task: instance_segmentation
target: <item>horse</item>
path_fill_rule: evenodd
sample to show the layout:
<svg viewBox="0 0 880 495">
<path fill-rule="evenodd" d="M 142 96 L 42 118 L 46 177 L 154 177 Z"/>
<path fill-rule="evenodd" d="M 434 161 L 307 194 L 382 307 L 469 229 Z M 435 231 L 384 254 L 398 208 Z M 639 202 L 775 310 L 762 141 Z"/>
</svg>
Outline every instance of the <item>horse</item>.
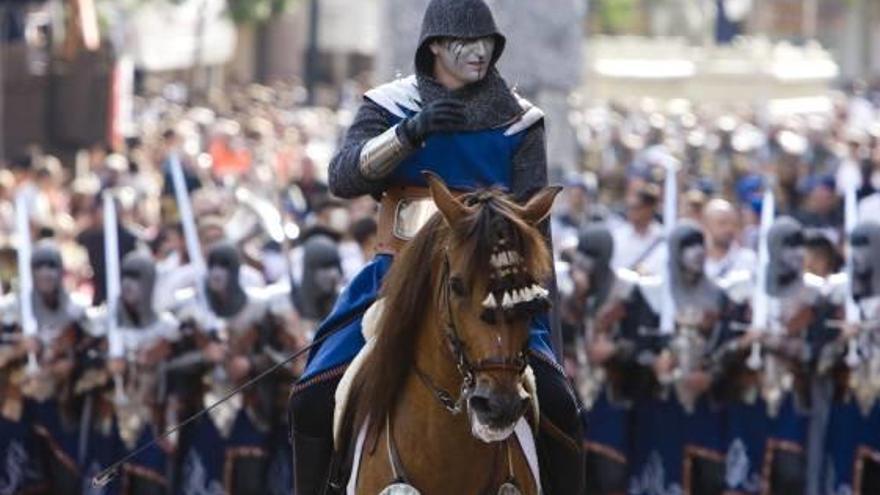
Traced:
<svg viewBox="0 0 880 495">
<path fill-rule="evenodd" d="M 355 450 L 352 473 L 356 494 L 398 493 L 445 494 L 451 493 L 536 494 L 541 492 L 536 460 L 530 457 L 515 431 L 527 424 L 523 419 L 532 401 L 525 378 L 529 372 L 526 359 L 531 319 L 549 308 L 548 292 L 539 284 L 551 275 L 552 257 L 538 225 L 547 218 L 560 187 L 542 188 L 523 206 L 494 188 L 456 197 L 438 177 L 425 173 L 432 199 L 439 210 L 397 256 L 384 282 L 378 303 L 384 308 L 376 318 L 374 339 L 349 387 L 347 406 L 341 418 L 341 445 L 362 445 Z"/>
</svg>

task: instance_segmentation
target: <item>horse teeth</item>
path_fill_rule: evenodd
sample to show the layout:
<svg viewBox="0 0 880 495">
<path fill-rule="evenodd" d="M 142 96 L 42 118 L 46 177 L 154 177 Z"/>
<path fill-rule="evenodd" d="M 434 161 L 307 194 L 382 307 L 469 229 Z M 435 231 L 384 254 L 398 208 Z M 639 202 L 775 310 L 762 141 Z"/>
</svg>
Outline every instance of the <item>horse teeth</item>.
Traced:
<svg viewBox="0 0 880 495">
<path fill-rule="evenodd" d="M 512 298 L 509 292 L 505 292 L 503 296 L 502 303 L 502 307 L 506 309 L 507 308 L 511 308 L 514 304 L 512 300 Z"/>
<path fill-rule="evenodd" d="M 491 293 L 490 293 L 483 302 L 482 306 L 489 309 L 493 309 L 497 308 L 497 302 L 493 294 Z"/>
</svg>

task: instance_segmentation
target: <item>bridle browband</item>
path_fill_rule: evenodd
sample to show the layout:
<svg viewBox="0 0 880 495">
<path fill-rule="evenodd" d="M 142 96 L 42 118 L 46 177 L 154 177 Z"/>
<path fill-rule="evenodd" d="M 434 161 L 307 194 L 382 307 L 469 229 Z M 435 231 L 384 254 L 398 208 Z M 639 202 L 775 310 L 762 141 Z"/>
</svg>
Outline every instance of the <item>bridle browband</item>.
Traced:
<svg viewBox="0 0 880 495">
<path fill-rule="evenodd" d="M 441 298 L 443 302 L 445 312 L 444 331 L 444 338 L 462 382 L 457 399 L 447 391 L 436 385 L 432 379 L 417 364 L 413 367 L 417 375 L 444 408 L 455 416 L 464 410 L 464 404 L 471 394 L 476 384 L 476 374 L 482 372 L 500 371 L 505 372 L 512 372 L 522 376 L 528 364 L 525 347 L 514 357 L 502 356 L 494 356 L 474 362 L 468 355 L 465 342 L 461 339 L 453 317 L 450 294 L 451 290 L 451 271 L 447 247 L 444 251 L 444 258 L 441 282 Z"/>
</svg>

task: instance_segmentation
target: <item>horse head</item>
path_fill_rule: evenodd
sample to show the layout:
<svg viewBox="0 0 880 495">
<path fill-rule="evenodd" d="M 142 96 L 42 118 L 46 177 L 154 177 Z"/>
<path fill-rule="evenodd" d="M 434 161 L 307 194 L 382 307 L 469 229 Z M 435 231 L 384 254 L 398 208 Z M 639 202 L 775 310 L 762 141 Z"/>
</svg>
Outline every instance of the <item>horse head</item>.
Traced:
<svg viewBox="0 0 880 495">
<path fill-rule="evenodd" d="M 484 442 L 495 442 L 507 439 L 527 408 L 530 398 L 523 385 L 531 321 L 537 316 L 547 311 L 550 303 L 547 290 L 543 286 L 552 271 L 552 258 L 538 224 L 546 219 L 560 188 L 550 187 L 540 190 L 524 205 L 516 204 L 497 189 L 456 197 L 437 176 L 426 174 L 432 197 L 448 229 L 447 235 L 438 237 L 435 251 L 441 267 L 433 285 L 437 325 L 463 382 L 461 400 L 466 406 L 472 434 Z"/>
</svg>

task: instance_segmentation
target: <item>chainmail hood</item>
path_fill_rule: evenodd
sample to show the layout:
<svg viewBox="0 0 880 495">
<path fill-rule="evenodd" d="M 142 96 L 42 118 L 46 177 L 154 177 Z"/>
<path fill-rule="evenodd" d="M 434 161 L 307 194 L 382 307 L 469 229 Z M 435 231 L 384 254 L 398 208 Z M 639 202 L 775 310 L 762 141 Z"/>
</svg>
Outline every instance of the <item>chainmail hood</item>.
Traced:
<svg viewBox="0 0 880 495">
<path fill-rule="evenodd" d="M 439 99 L 451 98 L 464 103 L 467 122 L 464 131 L 476 131 L 502 127 L 510 124 L 523 114 L 522 106 L 495 66 L 504 51 L 506 39 L 497 28 L 491 10 L 483 0 L 432 0 L 425 13 L 420 40 L 415 59 L 419 95 L 423 106 Z M 476 38 L 494 35 L 496 42 L 489 71 L 483 79 L 456 90 L 449 90 L 433 78 L 434 56 L 430 49 L 430 42 L 442 37 Z"/>
<path fill-rule="evenodd" d="M 778 297 L 790 287 L 802 282 L 802 269 L 792 273 L 786 268 L 786 264 L 782 258 L 785 248 L 794 244 L 803 243 L 803 229 L 801 224 L 792 217 L 784 216 L 777 219 L 770 228 L 767 239 L 768 246 L 769 262 L 767 268 L 767 291 L 770 296 Z"/>
<path fill-rule="evenodd" d="M 852 246 L 864 246 L 868 248 L 870 252 L 874 254 L 871 258 L 871 271 L 869 280 L 862 280 L 853 274 L 854 280 L 853 287 L 854 295 L 858 299 L 872 297 L 880 294 L 880 223 L 873 221 L 866 221 L 859 224 L 853 231 L 850 237 L 850 242 Z"/>
<path fill-rule="evenodd" d="M 62 312 L 66 309 L 69 303 L 69 296 L 64 289 L 62 282 L 63 270 L 64 270 L 62 258 L 60 251 L 54 242 L 47 240 L 43 240 L 35 244 L 31 256 L 31 270 L 35 269 L 37 265 L 46 264 L 50 264 L 58 270 L 58 284 L 55 288 L 55 307 L 50 309 L 43 297 L 35 291 L 31 294 L 34 316 L 41 327 L 57 319 Z"/>
<path fill-rule="evenodd" d="M 226 318 L 236 315 L 243 309 L 247 302 L 247 296 L 240 282 L 240 275 L 241 261 L 239 252 L 234 244 L 226 242 L 221 242 L 214 245 L 209 249 L 206 260 L 209 271 L 211 267 L 218 266 L 225 268 L 229 273 L 229 277 L 225 295 L 215 294 L 206 287 L 207 299 L 212 311 L 218 316 Z"/>
<path fill-rule="evenodd" d="M 132 252 L 125 257 L 120 268 L 122 278 L 132 278 L 137 280 L 141 288 L 142 297 L 135 308 L 126 309 L 121 301 L 117 310 L 119 324 L 124 327 L 141 328 L 152 324 L 158 319 L 153 307 L 153 295 L 157 273 L 154 260 L 145 253 L 137 252 Z"/>
<path fill-rule="evenodd" d="M 721 294 L 719 289 L 702 272 L 695 284 L 688 284 L 685 280 L 685 271 L 680 260 L 684 249 L 696 243 L 703 243 L 705 238 L 702 228 L 694 222 L 683 219 L 673 230 L 669 238 L 669 256 L 667 261 L 672 292 L 677 308 L 682 309 L 718 310 Z"/>
<path fill-rule="evenodd" d="M 594 311 L 601 307 L 609 296 L 613 283 L 614 277 L 610 264 L 614 248 L 613 236 L 604 224 L 595 223 L 585 227 L 579 236 L 577 251 L 590 259 L 592 263 L 590 279 L 592 296 L 589 311 Z"/>
<path fill-rule="evenodd" d="M 491 66 L 495 64 L 502 54 L 506 44 L 506 38 L 497 27 L 492 13 L 488 5 L 482 0 L 432 0 L 427 8 L 423 19 L 421 33 L 415 59 L 415 64 L 418 74 L 431 74 L 433 70 L 434 57 L 430 50 L 430 43 L 436 39 L 447 37 L 472 39 L 493 36 L 496 41 Z"/>
<path fill-rule="evenodd" d="M 341 260 L 337 244 L 331 238 L 321 235 L 317 235 L 308 239 L 303 246 L 303 271 L 302 280 L 294 295 L 295 304 L 301 315 L 308 319 L 319 320 L 325 317 L 331 310 L 337 295 L 335 286 L 331 288 L 323 287 L 317 279 L 320 271 L 330 269 L 338 269 L 341 274 Z"/>
</svg>

